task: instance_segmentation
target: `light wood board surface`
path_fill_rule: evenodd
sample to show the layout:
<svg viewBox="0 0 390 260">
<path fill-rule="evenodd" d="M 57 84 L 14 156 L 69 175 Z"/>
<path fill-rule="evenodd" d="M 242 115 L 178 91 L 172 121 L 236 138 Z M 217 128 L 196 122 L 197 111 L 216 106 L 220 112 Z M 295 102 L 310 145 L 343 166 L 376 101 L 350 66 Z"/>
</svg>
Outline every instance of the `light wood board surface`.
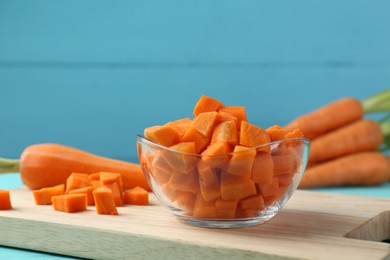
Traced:
<svg viewBox="0 0 390 260">
<path fill-rule="evenodd" d="M 118 208 L 119 216 L 97 215 L 93 206 L 84 212 L 71 214 L 55 211 L 49 206 L 35 206 L 31 191 L 26 189 L 11 190 L 11 197 L 14 210 L 0 211 L 0 245 L 29 249 L 95 259 L 117 259 L 144 258 L 157 259 L 190 258 L 195 259 L 227 257 L 231 259 L 261 258 L 278 259 L 390 259 L 389 244 L 380 241 L 390 238 L 390 199 L 373 198 L 357 196 L 320 193 L 305 191 L 297 191 L 281 212 L 268 223 L 254 227 L 224 230 L 194 227 L 181 223 L 173 216 L 150 194 L 151 206 L 127 206 Z"/>
</svg>

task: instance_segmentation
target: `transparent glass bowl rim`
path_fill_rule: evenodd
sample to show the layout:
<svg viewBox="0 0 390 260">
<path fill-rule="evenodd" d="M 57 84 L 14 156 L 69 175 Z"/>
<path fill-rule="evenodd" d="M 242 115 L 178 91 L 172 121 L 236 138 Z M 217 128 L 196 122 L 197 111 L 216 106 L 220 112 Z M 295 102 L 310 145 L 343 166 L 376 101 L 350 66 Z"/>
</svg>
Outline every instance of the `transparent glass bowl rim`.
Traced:
<svg viewBox="0 0 390 260">
<path fill-rule="evenodd" d="M 150 140 L 138 134 L 137 137 L 137 141 L 141 141 L 152 145 L 160 148 L 166 150 L 176 153 L 185 155 L 189 156 L 202 157 L 212 157 L 216 158 L 226 156 L 231 156 L 235 154 L 244 153 L 248 150 L 253 150 L 253 149 L 257 150 L 263 147 L 275 145 L 278 145 L 282 143 L 294 141 L 298 141 L 308 146 L 309 146 L 311 142 L 309 139 L 302 137 L 304 138 L 289 138 L 271 142 L 257 146 L 253 147 L 248 147 L 248 149 L 242 150 L 237 152 L 233 152 L 221 154 L 209 155 L 191 153 L 185 152 L 168 147 L 165 146 Z"/>
</svg>

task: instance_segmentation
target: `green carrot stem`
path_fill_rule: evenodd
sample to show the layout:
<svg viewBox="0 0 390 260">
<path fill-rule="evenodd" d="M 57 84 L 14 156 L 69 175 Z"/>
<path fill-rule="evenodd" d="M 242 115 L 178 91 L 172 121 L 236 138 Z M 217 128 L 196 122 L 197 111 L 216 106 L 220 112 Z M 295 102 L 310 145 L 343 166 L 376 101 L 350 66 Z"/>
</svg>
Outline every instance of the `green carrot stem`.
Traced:
<svg viewBox="0 0 390 260">
<path fill-rule="evenodd" d="M 390 111 L 390 88 L 386 90 L 368 98 L 362 101 L 363 110 L 367 113 L 381 112 Z"/>
<path fill-rule="evenodd" d="M 19 160 L 17 159 L 11 159 L 1 158 L 0 156 L 0 174 L 4 173 L 8 173 L 19 172 Z"/>
</svg>

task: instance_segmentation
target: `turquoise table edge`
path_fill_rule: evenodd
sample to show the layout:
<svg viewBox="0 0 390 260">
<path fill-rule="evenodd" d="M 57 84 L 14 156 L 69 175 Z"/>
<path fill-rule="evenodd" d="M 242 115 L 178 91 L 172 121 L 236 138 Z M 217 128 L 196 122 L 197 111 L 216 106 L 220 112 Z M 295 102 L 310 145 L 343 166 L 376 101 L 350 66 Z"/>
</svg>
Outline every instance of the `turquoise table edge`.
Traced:
<svg viewBox="0 0 390 260">
<path fill-rule="evenodd" d="M 343 187 L 325 188 L 307 189 L 309 190 L 328 193 L 348 194 L 352 195 L 365 196 L 375 197 L 390 198 L 390 182 L 388 182 L 380 186 L 362 187 Z M 20 259 L 78 259 L 72 257 L 66 256 L 33 251 L 7 247 L 0 246 L 0 259 L 9 259 L 13 258 Z M 18 188 L 23 187 L 23 184 L 18 173 L 0 174 L 0 189 L 14 189 Z M 12 201 L 12 194 L 11 199 Z"/>
</svg>

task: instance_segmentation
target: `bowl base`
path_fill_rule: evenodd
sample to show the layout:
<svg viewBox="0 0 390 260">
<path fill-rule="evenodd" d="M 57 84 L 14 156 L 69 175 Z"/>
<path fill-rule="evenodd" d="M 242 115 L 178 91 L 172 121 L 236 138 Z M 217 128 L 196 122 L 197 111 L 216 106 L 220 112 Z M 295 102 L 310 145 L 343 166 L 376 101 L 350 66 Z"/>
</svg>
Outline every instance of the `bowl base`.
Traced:
<svg viewBox="0 0 390 260">
<path fill-rule="evenodd" d="M 196 218 L 185 216 L 176 216 L 179 221 L 183 223 L 188 224 L 192 226 L 208 228 L 224 229 L 231 228 L 239 228 L 250 227 L 258 225 L 263 224 L 273 218 L 275 214 L 253 218 L 233 219 L 227 219 L 223 220 L 219 219 L 218 220 L 210 219 L 206 219 Z"/>
</svg>

